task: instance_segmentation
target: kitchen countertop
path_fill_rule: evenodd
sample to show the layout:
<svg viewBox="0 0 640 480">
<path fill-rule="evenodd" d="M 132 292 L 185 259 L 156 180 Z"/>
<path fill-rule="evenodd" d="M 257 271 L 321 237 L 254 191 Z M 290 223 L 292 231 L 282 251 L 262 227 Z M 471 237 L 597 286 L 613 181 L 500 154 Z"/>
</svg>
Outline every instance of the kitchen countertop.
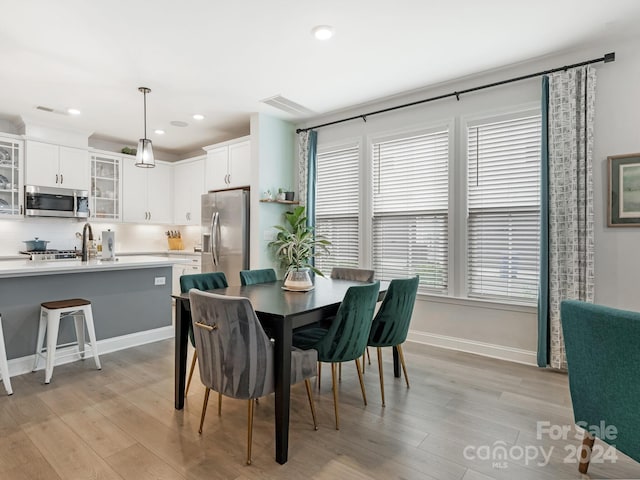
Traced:
<svg viewBox="0 0 640 480">
<path fill-rule="evenodd" d="M 34 261 L 28 260 L 8 260 L 0 262 L 0 278 L 62 274 L 101 271 L 107 271 L 164 267 L 169 267 L 176 263 L 181 263 L 180 259 L 163 256 L 136 255 L 117 257 L 115 261 L 103 261 L 95 258 L 85 263 L 80 260 Z M 190 263 L 186 260 L 181 261 L 185 263 Z"/>
</svg>

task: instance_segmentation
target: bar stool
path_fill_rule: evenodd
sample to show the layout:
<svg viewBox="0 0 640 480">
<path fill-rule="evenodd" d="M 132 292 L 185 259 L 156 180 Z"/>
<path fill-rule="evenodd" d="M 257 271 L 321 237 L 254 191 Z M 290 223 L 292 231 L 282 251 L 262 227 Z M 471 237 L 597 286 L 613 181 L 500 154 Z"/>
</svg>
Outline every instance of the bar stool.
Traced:
<svg viewBox="0 0 640 480">
<path fill-rule="evenodd" d="M 10 380 L 8 368 L 4 338 L 2 326 L 2 319 L 0 314 L 0 377 L 3 382 L 8 395 L 12 395 L 13 393 Z"/>
<path fill-rule="evenodd" d="M 83 319 L 87 327 L 96 367 L 100 370 L 101 366 L 97 349 L 91 304 L 89 300 L 76 298 L 64 300 L 45 302 L 41 303 L 41 310 L 36 354 L 33 372 L 37 369 L 39 357 L 43 355 L 44 340 L 45 332 L 47 333 L 47 345 L 45 379 L 45 384 L 49 384 L 51 379 L 55 362 L 58 332 L 61 319 L 70 316 L 74 318 L 76 336 L 78 343 L 78 352 L 82 360 L 85 356 L 85 340 Z"/>
</svg>

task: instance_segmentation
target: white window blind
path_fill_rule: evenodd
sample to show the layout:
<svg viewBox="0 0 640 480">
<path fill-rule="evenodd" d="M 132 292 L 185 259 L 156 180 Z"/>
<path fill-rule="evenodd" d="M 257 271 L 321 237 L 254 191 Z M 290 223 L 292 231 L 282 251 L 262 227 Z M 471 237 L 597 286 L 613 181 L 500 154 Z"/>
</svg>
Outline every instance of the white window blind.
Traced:
<svg viewBox="0 0 640 480">
<path fill-rule="evenodd" d="M 446 293 L 448 281 L 448 130 L 385 141 L 373 144 L 373 265 L 377 278 L 388 280 L 420 274 L 420 291 Z"/>
<path fill-rule="evenodd" d="M 534 303 L 537 298 L 539 267 L 541 116 L 535 115 L 511 120 L 468 127 L 468 296 L 496 299 L 505 299 Z"/>
<path fill-rule="evenodd" d="M 359 261 L 359 223 L 358 219 L 359 209 L 359 146 L 350 147 L 318 152 L 317 157 L 316 222 L 316 233 L 323 236 L 331 242 L 330 255 L 316 258 L 315 265 L 319 270 L 328 275 L 333 267 L 341 266 L 346 267 L 358 267 Z"/>
</svg>

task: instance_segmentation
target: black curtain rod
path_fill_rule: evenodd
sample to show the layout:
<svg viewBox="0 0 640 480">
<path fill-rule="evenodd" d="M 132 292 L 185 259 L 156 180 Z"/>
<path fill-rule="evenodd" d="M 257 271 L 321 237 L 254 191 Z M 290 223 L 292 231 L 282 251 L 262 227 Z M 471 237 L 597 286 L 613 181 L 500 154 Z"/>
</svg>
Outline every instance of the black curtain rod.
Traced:
<svg viewBox="0 0 640 480">
<path fill-rule="evenodd" d="M 297 129 L 296 133 L 304 132 L 357 119 L 361 119 L 366 122 L 368 116 L 380 114 L 433 101 L 451 97 L 455 97 L 459 101 L 460 95 L 502 85 L 532 78 L 560 71 L 565 71 L 569 69 L 601 62 L 607 63 L 615 61 L 615 52 L 611 52 L 606 54 L 602 57 L 565 66 L 539 72 L 483 85 L 433 97 L 375 111 L 317 125 L 310 127 Z"/>
</svg>

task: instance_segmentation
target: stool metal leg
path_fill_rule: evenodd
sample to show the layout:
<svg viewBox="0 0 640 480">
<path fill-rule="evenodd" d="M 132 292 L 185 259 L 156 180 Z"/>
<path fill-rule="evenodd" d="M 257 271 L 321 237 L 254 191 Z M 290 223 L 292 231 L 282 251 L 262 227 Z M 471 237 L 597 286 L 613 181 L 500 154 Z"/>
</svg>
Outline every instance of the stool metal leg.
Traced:
<svg viewBox="0 0 640 480">
<path fill-rule="evenodd" d="M 1 377 L 8 395 L 12 395 L 13 391 L 11 385 L 9 373 L 8 368 L 4 338 L 2 326 L 1 315 L 0 317 L 0 377 Z"/>
<path fill-rule="evenodd" d="M 32 371 L 36 371 L 37 369 L 39 360 L 44 348 L 44 341 L 47 324 L 46 312 L 45 309 L 41 308 L 39 327 L 38 332 L 36 352 L 35 356 L 34 365 Z"/>
<path fill-rule="evenodd" d="M 72 316 L 73 316 L 75 326 L 76 336 L 78 344 L 78 349 L 80 358 L 84 360 L 85 356 L 85 338 L 84 319 L 84 315 L 79 312 L 75 312 Z"/>
<path fill-rule="evenodd" d="M 55 310 L 47 311 L 47 355 L 45 375 L 45 384 L 49 384 L 51 379 L 53 370 L 55 363 L 55 356 L 57 345 L 57 340 L 59 331 L 60 317 L 60 312 Z"/>
<path fill-rule="evenodd" d="M 84 315 L 91 344 L 94 358 L 97 369 L 101 370 L 101 365 L 98 354 L 97 344 L 94 326 L 91 304 L 83 308 Z"/>
</svg>

